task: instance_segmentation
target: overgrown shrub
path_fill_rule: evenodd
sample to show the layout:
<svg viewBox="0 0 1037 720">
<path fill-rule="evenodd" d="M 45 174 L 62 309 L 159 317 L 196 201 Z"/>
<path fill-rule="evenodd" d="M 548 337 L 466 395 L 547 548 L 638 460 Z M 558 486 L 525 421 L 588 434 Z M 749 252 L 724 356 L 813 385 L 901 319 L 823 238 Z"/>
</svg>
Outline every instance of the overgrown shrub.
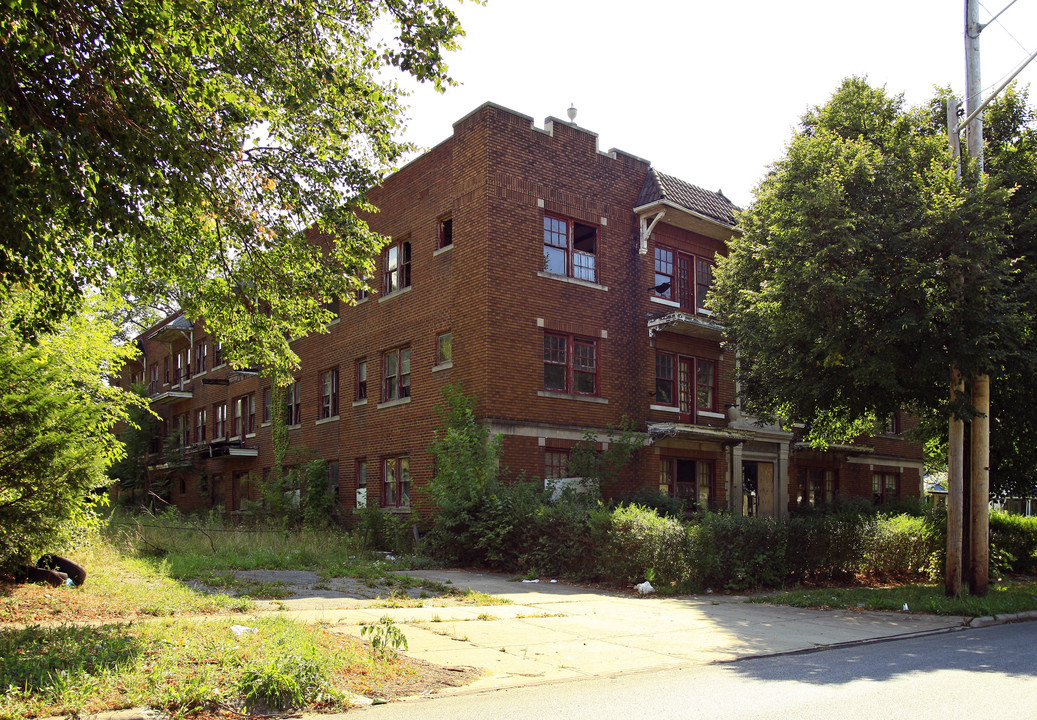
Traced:
<svg viewBox="0 0 1037 720">
<path fill-rule="evenodd" d="M 443 391 L 445 404 L 437 408 L 441 421 L 441 429 L 436 431 L 430 449 L 435 461 L 436 473 L 425 491 L 438 511 L 433 526 L 424 541 L 427 552 L 448 561 L 463 564 L 485 563 L 485 548 L 480 546 L 480 517 L 497 486 L 502 437 L 489 437 L 488 429 L 475 421 L 476 399 L 464 395 L 459 385 L 448 385 Z"/>
<path fill-rule="evenodd" d="M 927 575 L 931 568 L 931 554 L 939 549 L 929 546 L 934 537 L 926 531 L 926 520 L 921 517 L 901 514 L 889 516 L 881 515 L 875 516 L 862 525 L 866 530 L 859 571 L 863 574 L 886 580 L 903 580 Z"/>
<path fill-rule="evenodd" d="M 361 551 L 376 549 L 399 554 L 411 553 L 414 549 L 414 542 L 412 525 L 400 516 L 377 506 L 369 506 L 356 509 L 356 532 Z"/>
<path fill-rule="evenodd" d="M 600 564 L 603 576 L 616 581 L 636 583 L 652 577 L 654 583 L 664 586 L 691 588 L 701 584 L 701 568 L 693 565 L 694 554 L 691 550 L 690 526 L 675 518 L 661 515 L 655 509 L 634 505 L 625 505 L 612 510 L 606 546 Z"/>
<path fill-rule="evenodd" d="M 996 511 L 990 513 L 991 557 L 999 552 L 1006 571 L 1024 573 L 1033 573 L 1037 568 L 1037 517 L 1028 517 Z"/>
</svg>

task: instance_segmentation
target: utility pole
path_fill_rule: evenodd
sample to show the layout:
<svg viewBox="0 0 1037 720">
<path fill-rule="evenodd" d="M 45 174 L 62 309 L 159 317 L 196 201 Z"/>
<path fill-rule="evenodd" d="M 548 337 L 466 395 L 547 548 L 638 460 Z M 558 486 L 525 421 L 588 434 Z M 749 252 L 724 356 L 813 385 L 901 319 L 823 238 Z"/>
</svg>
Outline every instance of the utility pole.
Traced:
<svg viewBox="0 0 1037 720">
<path fill-rule="evenodd" d="M 976 411 L 971 423 L 970 506 L 970 590 L 973 595 L 983 596 L 987 594 L 989 575 L 989 417 L 990 377 L 984 373 L 973 377 L 971 382 L 972 404 Z M 982 182 L 983 164 L 983 132 L 982 113 L 977 111 L 982 103 L 982 94 L 979 39 L 983 28 L 978 21 L 978 0 L 966 0 L 965 35 L 966 75 L 966 112 L 970 119 L 966 132 L 969 156 L 973 164 L 974 182 Z"/>
</svg>

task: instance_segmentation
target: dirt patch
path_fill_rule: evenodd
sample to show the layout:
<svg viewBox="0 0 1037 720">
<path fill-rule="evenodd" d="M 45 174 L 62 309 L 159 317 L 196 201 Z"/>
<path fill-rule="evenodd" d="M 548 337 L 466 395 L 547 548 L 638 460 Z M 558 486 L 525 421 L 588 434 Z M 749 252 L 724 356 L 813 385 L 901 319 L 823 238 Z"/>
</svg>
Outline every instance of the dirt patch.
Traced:
<svg viewBox="0 0 1037 720">
<path fill-rule="evenodd" d="M 413 696 L 430 695 L 444 689 L 462 687 L 471 683 L 480 677 L 481 671 L 477 668 L 469 666 L 459 666 L 449 667 L 441 666 L 419 659 L 401 655 L 400 662 L 411 671 L 392 678 L 368 691 L 368 697 L 384 700 L 395 700 Z"/>
</svg>

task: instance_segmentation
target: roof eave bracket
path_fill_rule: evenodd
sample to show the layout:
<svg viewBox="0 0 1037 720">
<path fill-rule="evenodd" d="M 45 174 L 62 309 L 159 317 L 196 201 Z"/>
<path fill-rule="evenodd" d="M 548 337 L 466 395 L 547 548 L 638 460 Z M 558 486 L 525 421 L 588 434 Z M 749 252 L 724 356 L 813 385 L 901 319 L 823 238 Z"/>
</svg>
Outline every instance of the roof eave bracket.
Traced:
<svg viewBox="0 0 1037 720">
<path fill-rule="evenodd" d="M 639 254 L 643 256 L 647 254 L 648 248 L 648 239 L 657 223 L 665 216 L 667 210 L 663 209 L 658 211 L 649 223 L 647 218 L 643 215 L 640 219 L 640 233 Z"/>
</svg>

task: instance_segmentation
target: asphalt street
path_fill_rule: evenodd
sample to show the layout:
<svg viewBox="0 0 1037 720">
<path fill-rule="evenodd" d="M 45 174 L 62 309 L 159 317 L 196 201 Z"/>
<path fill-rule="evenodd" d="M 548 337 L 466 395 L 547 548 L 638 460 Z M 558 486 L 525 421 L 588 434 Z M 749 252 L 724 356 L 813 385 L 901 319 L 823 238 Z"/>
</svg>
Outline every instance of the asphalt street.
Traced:
<svg viewBox="0 0 1037 720">
<path fill-rule="evenodd" d="M 562 718 L 622 718 L 740 720 L 895 720 L 901 718 L 959 718 L 1000 720 L 1037 717 L 1037 622 L 977 628 L 808 653 L 643 672 L 630 672 L 604 677 L 406 701 L 350 712 L 351 717 L 370 720 L 491 718 L 495 720 L 542 720 Z"/>
</svg>

